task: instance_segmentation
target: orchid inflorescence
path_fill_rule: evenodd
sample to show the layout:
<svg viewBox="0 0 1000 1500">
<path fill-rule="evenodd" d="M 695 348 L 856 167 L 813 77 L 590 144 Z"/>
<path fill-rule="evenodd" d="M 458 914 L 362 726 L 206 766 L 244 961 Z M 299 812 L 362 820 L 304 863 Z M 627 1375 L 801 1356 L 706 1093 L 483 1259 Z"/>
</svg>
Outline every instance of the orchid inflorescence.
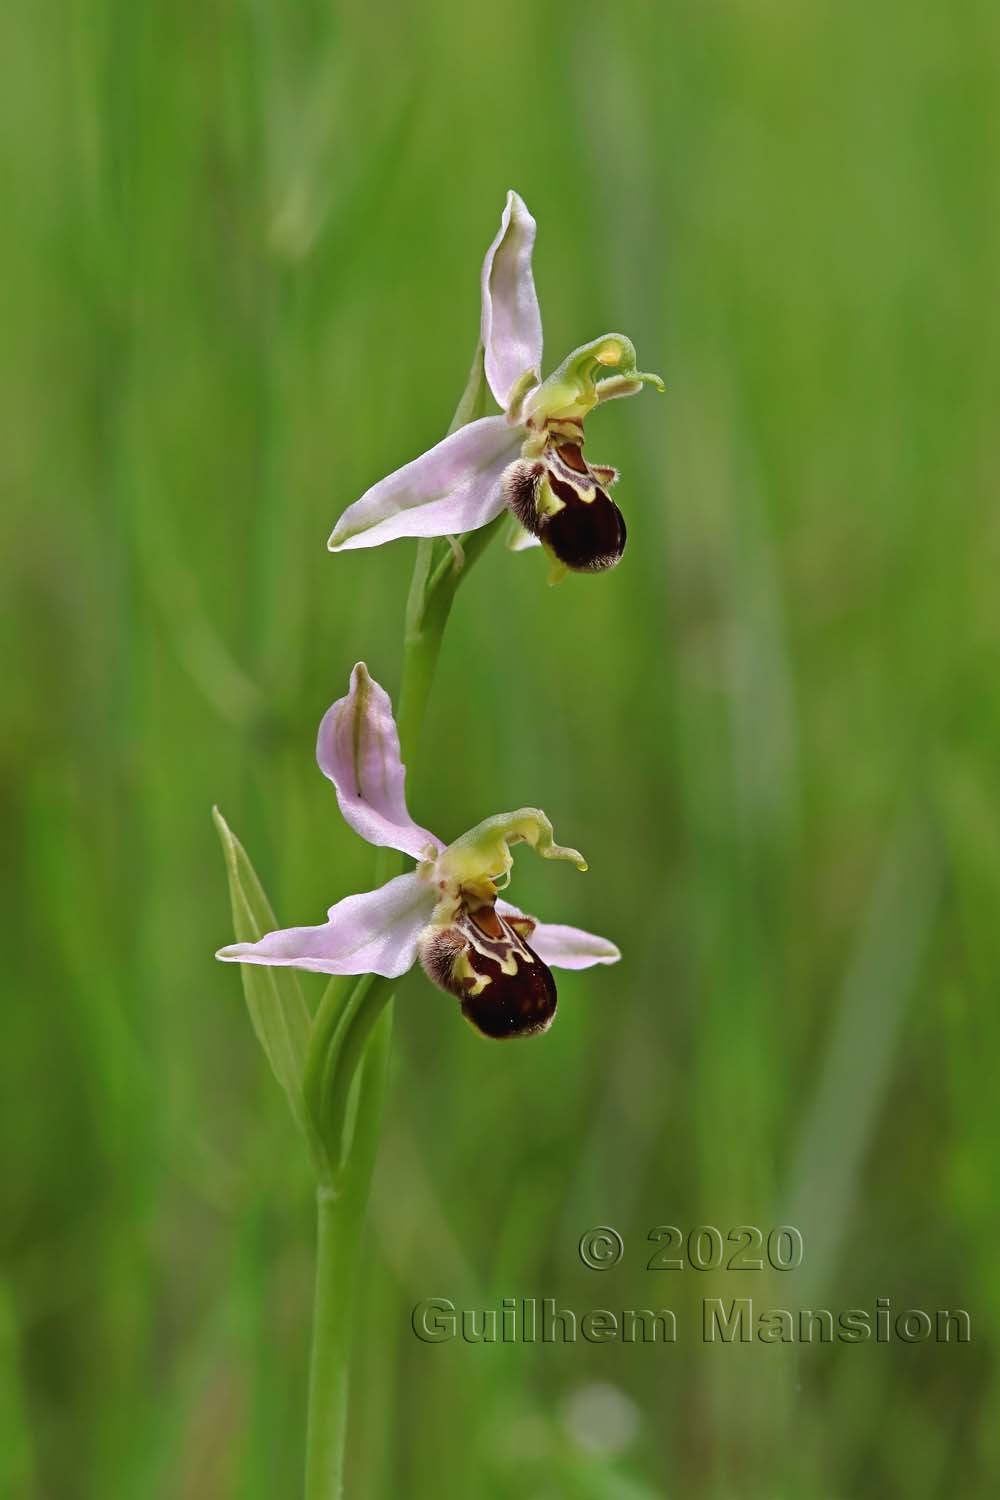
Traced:
<svg viewBox="0 0 1000 1500">
<path fill-rule="evenodd" d="M 417 867 L 366 893 L 347 896 L 331 907 L 324 924 L 275 930 L 221 949 L 217 957 L 233 962 L 319 971 L 330 975 L 399 978 L 418 963 L 434 985 L 460 999 L 462 1012 L 482 1034 L 496 1038 L 536 1034 L 549 1028 L 557 1005 L 551 966 L 578 969 L 619 960 L 614 944 L 571 927 L 540 923 L 501 899 L 512 868 L 511 846 L 526 842 L 544 857 L 586 865 L 576 852 L 557 845 L 545 813 L 532 807 L 491 817 L 447 846 L 413 822 L 406 805 L 399 736 L 388 696 L 360 662 L 352 673 L 349 692 L 329 709 L 320 726 L 317 753 L 320 768 L 333 783 L 344 819 L 371 844 L 413 857 Z M 609 493 L 618 472 L 584 458 L 584 420 L 605 401 L 635 394 L 648 382 L 663 390 L 660 377 L 638 371 L 633 343 L 622 334 L 608 333 L 574 350 L 544 381 L 541 376 L 542 324 L 531 266 L 537 225 L 521 198 L 511 191 L 482 267 L 480 341 L 458 428 L 424 454 L 374 485 L 339 517 L 327 546 L 335 552 L 374 547 L 399 538 L 448 538 L 454 550 L 453 581 L 461 575 L 463 552 L 456 538 L 486 528 L 506 511 L 513 517 L 512 549 L 541 545 L 552 559 L 554 580 L 568 571 L 601 572 L 617 565 L 626 546 L 625 520 Z M 485 381 L 502 414 L 473 418 Z M 429 595 L 422 586 L 408 628 L 419 636 Z M 418 559 L 415 584 L 428 576 L 428 564 Z"/>
</svg>

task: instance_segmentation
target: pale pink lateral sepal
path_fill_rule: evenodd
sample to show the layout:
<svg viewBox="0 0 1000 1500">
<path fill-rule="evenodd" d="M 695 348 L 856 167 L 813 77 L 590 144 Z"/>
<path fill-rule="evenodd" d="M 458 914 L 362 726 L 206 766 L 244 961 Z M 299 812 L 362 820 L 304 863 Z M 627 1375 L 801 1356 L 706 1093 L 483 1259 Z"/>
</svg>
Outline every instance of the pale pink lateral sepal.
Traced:
<svg viewBox="0 0 1000 1500">
<path fill-rule="evenodd" d="M 620 950 L 610 940 L 569 925 L 544 923 L 528 918 L 536 924 L 525 940 L 547 966 L 573 970 L 582 970 L 598 964 L 609 965 L 621 960 Z M 506 916 L 526 916 L 518 908 L 501 899 L 496 904 L 498 912 Z"/>
<path fill-rule="evenodd" d="M 363 662 L 353 668 L 348 694 L 331 705 L 320 724 L 317 741 L 317 761 L 324 774 L 333 782 L 342 814 L 351 827 L 372 845 L 394 848 L 419 860 L 443 847 L 433 834 L 415 823 L 408 811 L 405 792 L 405 769 L 401 759 L 399 738 L 389 695 L 370 675 Z"/>
<path fill-rule="evenodd" d="M 503 416 L 484 417 L 458 429 L 425 453 L 377 483 L 341 515 L 327 544 L 333 552 L 377 546 L 396 539 L 456 535 L 482 527 L 503 511 L 505 500 L 499 481 L 504 469 L 518 456 L 522 439 Z"/>
<path fill-rule="evenodd" d="M 272 931 L 256 943 L 238 943 L 220 949 L 215 957 L 226 961 L 293 967 L 335 975 L 376 974 L 393 979 L 407 972 L 415 964 L 418 936 L 430 919 L 436 898 L 432 887 L 415 872 L 396 877 L 375 891 L 349 896 L 329 908 L 327 923 Z"/>
</svg>

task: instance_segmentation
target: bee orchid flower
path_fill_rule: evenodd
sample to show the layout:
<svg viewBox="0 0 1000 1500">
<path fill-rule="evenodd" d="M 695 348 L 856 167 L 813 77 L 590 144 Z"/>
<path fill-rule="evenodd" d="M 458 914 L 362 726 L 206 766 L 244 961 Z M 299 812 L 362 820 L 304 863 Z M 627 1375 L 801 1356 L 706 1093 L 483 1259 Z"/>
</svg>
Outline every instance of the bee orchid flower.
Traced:
<svg viewBox="0 0 1000 1500">
<path fill-rule="evenodd" d="M 539 922 L 499 897 L 510 877 L 513 845 L 527 842 L 545 859 L 566 860 L 586 870 L 582 855 L 555 842 L 551 823 L 540 809 L 525 808 L 491 817 L 447 846 L 410 818 L 398 734 L 388 695 L 360 662 L 352 673 L 349 693 L 329 708 L 320 725 L 316 754 L 321 771 L 332 781 L 343 817 L 370 844 L 394 849 L 416 860 L 415 868 L 366 893 L 347 896 L 329 909 L 325 924 L 277 930 L 252 943 L 238 943 L 219 950 L 217 957 L 227 961 L 294 967 L 336 975 L 374 974 L 396 979 L 419 962 L 430 981 L 460 1001 L 463 1014 L 484 1035 L 500 1039 L 546 1031 L 555 1014 L 557 999 L 551 966 L 577 970 L 618 961 L 620 953 L 613 943 L 573 927 Z"/>
<path fill-rule="evenodd" d="M 542 325 L 531 267 L 536 224 L 523 201 L 513 190 L 508 195 L 498 234 L 488 250 L 482 267 L 481 348 L 486 381 L 503 414 L 487 416 L 461 427 L 431 449 L 373 486 L 341 515 L 327 544 L 332 552 L 377 546 L 400 537 L 439 537 L 472 531 L 489 523 L 507 507 L 524 529 L 518 547 L 541 542 L 561 571 L 604 571 L 619 562 L 627 540 L 624 518 L 608 492 L 618 477 L 614 468 L 591 464 L 584 456 L 584 420 L 593 409 L 609 399 L 635 395 L 647 381 L 663 389 L 660 377 L 637 370 L 634 345 L 623 334 L 609 333 L 577 349 L 546 379 L 541 381 Z"/>
</svg>

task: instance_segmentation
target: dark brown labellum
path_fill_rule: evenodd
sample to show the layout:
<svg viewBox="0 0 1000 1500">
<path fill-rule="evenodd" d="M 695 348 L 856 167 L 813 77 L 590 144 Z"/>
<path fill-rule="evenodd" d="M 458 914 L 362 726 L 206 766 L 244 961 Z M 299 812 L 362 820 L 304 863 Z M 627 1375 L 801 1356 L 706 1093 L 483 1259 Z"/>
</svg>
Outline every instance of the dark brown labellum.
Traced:
<svg viewBox="0 0 1000 1500">
<path fill-rule="evenodd" d="M 577 442 L 550 443 L 542 459 L 531 462 L 521 459 L 510 466 L 504 476 L 506 504 L 524 528 L 540 539 L 563 565 L 573 571 L 604 571 L 615 566 L 624 552 L 627 536 L 624 518 L 604 487 L 617 477 L 613 469 L 588 465 Z"/>
<path fill-rule="evenodd" d="M 463 1014 L 480 1033 L 496 1040 L 531 1035 L 547 1030 L 555 1014 L 558 996 L 551 972 L 528 945 L 518 927 L 529 933 L 534 923 L 502 917 L 489 905 L 471 913 L 462 911 L 448 927 L 431 929 L 420 943 L 420 957 L 425 973 L 438 987 L 460 999 Z"/>
<path fill-rule="evenodd" d="M 615 566 L 623 554 L 627 537 L 625 522 L 621 512 L 605 491 L 595 484 L 592 497 L 583 499 L 576 487 L 550 474 L 549 483 L 554 495 L 563 503 L 561 509 L 543 518 L 538 533 L 540 538 L 566 567 L 575 571 L 605 571 Z"/>
</svg>

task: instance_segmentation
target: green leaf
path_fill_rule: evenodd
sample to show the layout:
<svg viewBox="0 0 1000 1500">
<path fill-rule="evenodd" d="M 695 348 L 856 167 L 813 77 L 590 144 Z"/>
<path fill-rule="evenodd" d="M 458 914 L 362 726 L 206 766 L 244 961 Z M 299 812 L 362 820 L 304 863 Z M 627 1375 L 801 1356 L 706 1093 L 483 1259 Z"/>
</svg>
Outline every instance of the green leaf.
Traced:
<svg viewBox="0 0 1000 1500">
<path fill-rule="evenodd" d="M 303 1103 L 302 1080 L 312 1020 L 297 977 L 291 969 L 242 964 L 241 969 L 244 992 L 253 1028 L 277 1079 L 286 1093 L 295 1119 L 311 1140 L 312 1132 Z M 226 864 L 236 941 L 254 942 L 279 925 L 247 854 L 216 807 L 212 815 L 220 837 Z"/>
<path fill-rule="evenodd" d="M 487 405 L 486 398 L 487 391 L 484 368 L 484 356 L 482 344 L 478 342 L 465 388 L 448 429 L 448 435 L 486 414 Z"/>
</svg>

